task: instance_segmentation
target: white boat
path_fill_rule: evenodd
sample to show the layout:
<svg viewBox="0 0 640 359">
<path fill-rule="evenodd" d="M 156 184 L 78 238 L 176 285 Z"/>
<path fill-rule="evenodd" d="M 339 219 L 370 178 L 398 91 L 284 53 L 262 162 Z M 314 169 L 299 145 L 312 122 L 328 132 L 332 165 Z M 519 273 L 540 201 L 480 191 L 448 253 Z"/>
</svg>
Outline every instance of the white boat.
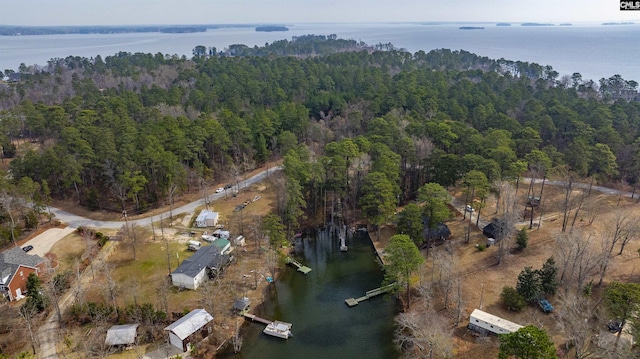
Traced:
<svg viewBox="0 0 640 359">
<path fill-rule="evenodd" d="M 263 331 L 265 334 L 281 338 L 286 339 L 293 336 L 291 333 L 291 325 L 293 324 L 279 321 L 274 321 L 266 326 L 266 327 Z"/>
</svg>

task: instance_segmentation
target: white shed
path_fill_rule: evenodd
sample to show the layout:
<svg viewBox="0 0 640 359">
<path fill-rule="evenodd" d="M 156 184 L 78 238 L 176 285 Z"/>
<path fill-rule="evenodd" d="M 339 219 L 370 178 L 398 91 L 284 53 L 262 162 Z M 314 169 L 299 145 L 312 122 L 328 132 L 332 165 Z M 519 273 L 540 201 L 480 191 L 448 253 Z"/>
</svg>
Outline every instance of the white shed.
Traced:
<svg viewBox="0 0 640 359">
<path fill-rule="evenodd" d="M 205 338 L 209 334 L 209 330 L 205 326 L 214 319 L 205 309 L 195 309 L 186 315 L 164 329 L 165 330 L 169 331 L 169 340 L 172 345 L 183 350 L 185 352 L 190 350 L 191 345 Z"/>
<path fill-rule="evenodd" d="M 111 346 L 126 346 L 130 345 L 135 344 L 136 340 L 137 332 L 137 328 L 140 324 L 127 324 L 123 325 L 117 325 L 113 326 L 108 330 L 106 335 L 105 344 Z"/>
<path fill-rule="evenodd" d="M 506 334 L 512 333 L 522 328 L 522 326 L 491 314 L 485 312 L 475 308 L 470 317 L 468 328 L 481 333 Z"/>
<path fill-rule="evenodd" d="M 210 227 L 216 226 L 218 224 L 218 220 L 219 216 L 218 212 L 214 212 L 210 210 L 206 209 L 202 210 L 196 219 L 196 226 L 201 228 Z"/>
</svg>

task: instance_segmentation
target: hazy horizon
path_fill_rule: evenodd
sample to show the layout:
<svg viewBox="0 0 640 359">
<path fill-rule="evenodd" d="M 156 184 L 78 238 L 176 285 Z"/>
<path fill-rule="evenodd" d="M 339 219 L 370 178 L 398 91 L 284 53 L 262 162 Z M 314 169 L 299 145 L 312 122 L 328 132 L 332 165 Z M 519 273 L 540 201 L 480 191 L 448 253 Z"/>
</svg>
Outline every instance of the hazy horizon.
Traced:
<svg viewBox="0 0 640 359">
<path fill-rule="evenodd" d="M 370 0 L 366 2 L 350 0 L 172 0 L 68 0 L 62 2 L 50 0 L 10 0 L 4 2 L 0 16 L 0 24 L 8 26 L 110 26 L 143 25 L 280 24 L 313 23 L 384 23 L 477 22 L 490 23 L 505 22 L 518 23 L 527 22 L 550 23 L 593 23 L 639 21 L 640 11 L 619 11 L 619 2 L 596 0 L 523 0 L 519 1 L 491 0 L 480 2 L 473 0 L 461 0 L 454 2 L 446 2 L 435 0 Z"/>
</svg>

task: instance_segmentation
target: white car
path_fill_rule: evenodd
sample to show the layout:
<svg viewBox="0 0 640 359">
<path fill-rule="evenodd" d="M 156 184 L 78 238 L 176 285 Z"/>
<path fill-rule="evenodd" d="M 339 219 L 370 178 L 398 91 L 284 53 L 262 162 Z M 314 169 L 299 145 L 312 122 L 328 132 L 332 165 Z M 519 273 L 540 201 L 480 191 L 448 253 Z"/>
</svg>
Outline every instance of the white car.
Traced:
<svg viewBox="0 0 640 359">
<path fill-rule="evenodd" d="M 472 208 L 470 205 L 466 205 L 465 207 L 465 211 L 470 212 L 474 212 L 473 206 Z"/>
<path fill-rule="evenodd" d="M 215 192 L 218 193 L 220 193 L 224 191 L 224 188 L 220 187 L 221 188 L 217 188 Z"/>
</svg>

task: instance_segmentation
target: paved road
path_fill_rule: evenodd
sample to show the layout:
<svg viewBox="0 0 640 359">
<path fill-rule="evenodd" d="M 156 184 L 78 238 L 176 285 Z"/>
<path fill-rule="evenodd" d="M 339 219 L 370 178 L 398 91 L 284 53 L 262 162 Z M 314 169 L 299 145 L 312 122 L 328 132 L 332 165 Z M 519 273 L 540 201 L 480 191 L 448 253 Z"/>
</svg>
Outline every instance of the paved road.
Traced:
<svg viewBox="0 0 640 359">
<path fill-rule="evenodd" d="M 81 226 L 93 228 L 99 228 L 116 229 L 120 228 L 124 225 L 125 221 L 103 221 L 95 220 L 75 215 L 57 208 L 51 207 L 51 212 L 54 214 L 56 219 L 66 223 L 71 227 L 77 228 Z M 267 171 L 263 171 L 245 180 L 238 182 L 238 188 L 243 189 L 253 184 L 263 181 L 268 175 L 280 170 L 280 166 L 271 168 Z M 167 212 L 149 217 L 135 220 L 129 220 L 129 223 L 134 223 L 140 226 L 150 226 L 152 222 L 157 222 L 164 218 L 169 218 L 169 212 Z M 194 211 L 198 207 L 204 205 L 203 200 L 201 199 L 176 208 L 172 211 L 174 215 L 181 213 L 189 213 Z M 210 200 L 217 200 L 225 197 L 225 192 L 209 195 Z"/>
</svg>

